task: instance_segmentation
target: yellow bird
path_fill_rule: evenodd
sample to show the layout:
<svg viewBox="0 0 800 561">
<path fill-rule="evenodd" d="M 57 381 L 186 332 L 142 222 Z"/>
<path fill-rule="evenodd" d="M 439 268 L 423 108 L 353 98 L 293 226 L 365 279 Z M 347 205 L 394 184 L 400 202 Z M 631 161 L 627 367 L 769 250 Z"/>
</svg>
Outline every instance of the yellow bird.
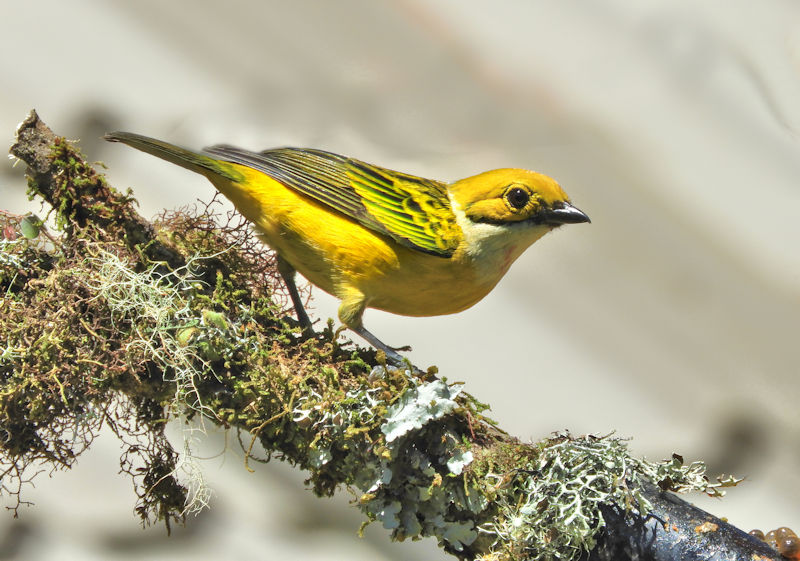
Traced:
<svg viewBox="0 0 800 561">
<path fill-rule="evenodd" d="M 105 136 L 106 141 L 121 142 L 206 176 L 257 229 L 262 239 L 277 252 L 279 270 L 288 287 L 300 324 L 309 331 L 312 325 L 304 309 L 294 281 L 296 270 L 315 285 L 342 300 L 337 314 L 342 323 L 386 354 L 391 363 L 402 363 L 402 356 L 363 327 L 362 317 L 367 306 L 407 316 L 430 316 L 456 313 L 471 307 L 489 293 L 523 251 L 545 234 L 563 224 L 589 222 L 588 216 L 572 205 L 564 190 L 551 177 L 521 169 L 496 169 L 448 184 L 386 169 L 347 157 L 316 149 L 282 148 L 254 152 L 227 145 L 215 145 L 197 153 L 162 141 L 127 132 L 114 132 Z"/>
</svg>

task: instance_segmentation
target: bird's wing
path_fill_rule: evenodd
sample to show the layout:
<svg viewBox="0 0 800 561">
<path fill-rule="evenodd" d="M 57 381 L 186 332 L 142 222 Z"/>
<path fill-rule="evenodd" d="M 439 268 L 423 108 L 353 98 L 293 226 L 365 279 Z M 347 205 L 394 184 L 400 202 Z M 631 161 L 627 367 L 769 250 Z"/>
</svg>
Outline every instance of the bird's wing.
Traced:
<svg viewBox="0 0 800 561">
<path fill-rule="evenodd" d="M 262 172 L 286 186 L 304 194 L 355 220 L 364 226 L 393 239 L 404 246 L 427 253 L 444 257 L 451 257 L 463 236 L 451 207 L 445 184 L 397 172 L 325 151 L 312 149 L 280 148 L 257 153 L 226 145 L 218 145 L 204 149 L 207 153 L 226 161 L 247 166 Z"/>
</svg>

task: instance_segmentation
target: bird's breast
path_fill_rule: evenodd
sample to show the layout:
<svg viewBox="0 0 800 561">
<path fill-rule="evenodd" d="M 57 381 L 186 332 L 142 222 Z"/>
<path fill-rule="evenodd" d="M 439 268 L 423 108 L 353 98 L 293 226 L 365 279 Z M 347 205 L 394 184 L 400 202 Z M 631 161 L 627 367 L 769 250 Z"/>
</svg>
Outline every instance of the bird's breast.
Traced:
<svg viewBox="0 0 800 561">
<path fill-rule="evenodd" d="M 215 181 L 217 187 L 257 229 L 261 237 L 311 283 L 340 298 L 356 289 L 364 295 L 367 306 L 403 315 L 428 316 L 456 313 L 472 306 L 480 300 L 497 284 L 517 255 L 515 248 L 483 245 L 480 251 L 471 251 L 464 243 L 451 257 L 442 257 L 408 248 L 309 198 L 260 173 L 245 169 L 248 179 L 242 183 Z"/>
</svg>

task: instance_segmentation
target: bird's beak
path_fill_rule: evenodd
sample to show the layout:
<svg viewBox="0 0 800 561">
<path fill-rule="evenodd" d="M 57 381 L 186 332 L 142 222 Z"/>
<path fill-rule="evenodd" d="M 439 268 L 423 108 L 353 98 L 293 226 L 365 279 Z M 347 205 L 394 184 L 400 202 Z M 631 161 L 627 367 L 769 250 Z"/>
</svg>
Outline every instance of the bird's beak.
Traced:
<svg viewBox="0 0 800 561">
<path fill-rule="evenodd" d="M 547 211 L 546 210 L 545 222 L 552 225 L 571 224 L 578 223 L 591 222 L 590 218 L 583 212 L 569 203 L 565 202 L 558 206 Z"/>
</svg>

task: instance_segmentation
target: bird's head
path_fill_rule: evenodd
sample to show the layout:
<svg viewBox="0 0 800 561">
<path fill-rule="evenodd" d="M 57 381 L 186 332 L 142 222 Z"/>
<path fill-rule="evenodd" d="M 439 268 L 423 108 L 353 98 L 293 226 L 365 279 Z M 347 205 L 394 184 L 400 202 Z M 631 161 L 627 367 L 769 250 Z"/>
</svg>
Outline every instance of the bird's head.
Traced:
<svg viewBox="0 0 800 561">
<path fill-rule="evenodd" d="M 457 181 L 449 186 L 453 207 L 464 235 L 468 253 L 487 254 L 510 249 L 514 259 L 531 244 L 551 230 L 565 224 L 588 222 L 590 217 L 571 204 L 568 196 L 555 180 L 543 174 L 521 169 L 498 169 Z"/>
<path fill-rule="evenodd" d="M 460 180 L 450 186 L 451 195 L 458 207 L 471 222 L 500 225 L 516 223 L 525 223 L 545 226 L 551 229 L 567 223 L 590 222 L 589 217 L 571 204 L 568 196 L 555 180 L 543 174 L 521 169 L 498 169 Z"/>
</svg>

